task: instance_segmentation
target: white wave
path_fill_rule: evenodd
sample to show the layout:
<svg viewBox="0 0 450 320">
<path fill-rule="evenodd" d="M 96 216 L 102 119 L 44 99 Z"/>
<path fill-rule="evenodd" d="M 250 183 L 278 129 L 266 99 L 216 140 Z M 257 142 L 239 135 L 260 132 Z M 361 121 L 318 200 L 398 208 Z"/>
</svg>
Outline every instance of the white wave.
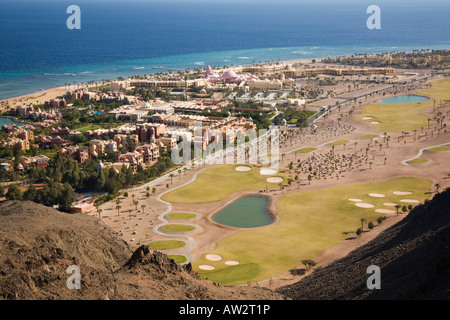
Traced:
<svg viewBox="0 0 450 320">
<path fill-rule="evenodd" d="M 80 72 L 80 74 L 91 74 L 94 72 L 90 71 L 83 71 L 85 72 Z"/>
<path fill-rule="evenodd" d="M 308 51 L 303 50 L 299 50 L 298 51 L 294 51 L 290 52 L 293 54 L 302 55 L 310 55 L 313 53 Z"/>
<path fill-rule="evenodd" d="M 252 59 L 252 57 L 248 57 L 244 56 L 242 57 L 238 57 L 238 59 L 248 60 Z"/>
<path fill-rule="evenodd" d="M 315 50 L 320 49 L 320 47 L 312 47 L 309 49 Z"/>
<path fill-rule="evenodd" d="M 222 61 L 226 62 L 230 62 L 232 60 L 226 59 Z"/>
<path fill-rule="evenodd" d="M 145 67 L 135 67 L 132 69 L 138 70 L 145 69 Z"/>
<path fill-rule="evenodd" d="M 195 66 L 196 65 L 202 66 L 205 65 L 205 62 L 194 62 Z"/>
</svg>

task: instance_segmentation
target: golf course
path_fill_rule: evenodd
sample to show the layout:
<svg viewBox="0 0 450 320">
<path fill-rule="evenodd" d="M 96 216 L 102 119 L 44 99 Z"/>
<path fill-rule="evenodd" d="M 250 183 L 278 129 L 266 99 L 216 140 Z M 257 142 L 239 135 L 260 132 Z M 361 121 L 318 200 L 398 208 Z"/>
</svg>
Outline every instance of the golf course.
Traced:
<svg viewBox="0 0 450 320">
<path fill-rule="evenodd" d="M 442 79 L 430 83 L 430 89 L 417 92 L 417 95 L 425 96 L 431 98 L 425 102 L 407 103 L 392 103 L 388 104 L 380 103 L 372 104 L 362 108 L 362 114 L 355 116 L 358 119 L 366 119 L 377 130 L 381 132 L 395 132 L 410 131 L 422 128 L 434 123 L 432 119 L 429 121 L 427 116 L 422 112 L 431 107 L 436 103 L 440 103 L 440 101 L 450 100 L 450 92 L 448 88 L 450 87 L 450 79 Z"/>
<path fill-rule="evenodd" d="M 413 200 L 417 204 L 429 198 L 428 193 L 432 182 L 428 179 L 403 177 L 376 183 L 340 186 L 313 191 L 290 193 L 283 196 L 277 201 L 276 205 L 279 223 L 260 228 L 246 229 L 231 235 L 218 242 L 214 251 L 206 253 L 201 259 L 193 264 L 200 277 L 225 285 L 236 285 L 251 282 L 256 282 L 271 278 L 296 266 L 304 259 L 311 259 L 325 250 L 339 243 L 347 238 L 361 226 L 361 219 L 365 219 L 365 230 L 368 222 L 372 222 L 377 225 L 376 219 L 385 216 L 388 210 L 395 214 L 395 208 L 389 207 L 392 203 L 402 204 L 401 200 Z M 218 261 L 211 261 L 204 257 L 208 254 L 215 254 L 224 258 Z M 408 199 L 403 195 L 393 194 L 402 190 L 408 190 Z M 370 208 L 358 207 L 358 203 L 371 204 Z M 225 261 L 238 261 L 236 265 L 228 265 Z"/>
</svg>

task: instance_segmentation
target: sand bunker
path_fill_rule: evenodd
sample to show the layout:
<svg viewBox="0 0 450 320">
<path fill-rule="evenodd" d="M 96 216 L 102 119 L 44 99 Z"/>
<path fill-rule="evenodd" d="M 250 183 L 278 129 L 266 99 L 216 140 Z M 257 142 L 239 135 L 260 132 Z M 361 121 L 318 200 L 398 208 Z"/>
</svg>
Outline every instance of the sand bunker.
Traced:
<svg viewBox="0 0 450 320">
<path fill-rule="evenodd" d="M 400 201 L 400 202 L 411 203 L 419 203 L 420 201 L 413 199 L 403 199 L 401 200 Z"/>
<path fill-rule="evenodd" d="M 396 203 L 391 202 L 387 202 L 382 204 L 385 206 L 387 206 L 394 207 L 398 204 Z"/>
<path fill-rule="evenodd" d="M 206 270 L 214 270 L 215 268 L 214 266 L 208 265 L 201 265 L 200 264 L 199 269 Z"/>
<path fill-rule="evenodd" d="M 412 192 L 406 191 L 394 191 L 393 194 L 398 195 L 407 195 L 412 194 Z"/>
<path fill-rule="evenodd" d="M 375 212 L 385 214 L 395 214 L 396 212 L 397 211 L 385 209 L 376 209 Z"/>
<path fill-rule="evenodd" d="M 361 118 L 364 120 L 370 120 L 374 118 L 370 116 L 366 116 L 366 117 Z"/>
<path fill-rule="evenodd" d="M 274 183 L 279 183 L 283 181 L 284 179 L 280 177 L 269 177 L 271 178 L 267 178 L 267 182 Z"/>
<path fill-rule="evenodd" d="M 355 203 L 356 206 L 363 208 L 371 208 L 375 207 L 375 205 L 366 203 Z"/>
<path fill-rule="evenodd" d="M 374 197 L 381 198 L 386 196 L 384 194 L 374 193 L 370 193 L 369 196 Z"/>
<path fill-rule="evenodd" d="M 374 121 L 369 124 L 380 124 L 380 122 L 378 121 Z"/>
<path fill-rule="evenodd" d="M 237 265 L 241 262 L 237 261 L 234 261 L 233 260 L 229 261 L 226 261 L 225 264 L 228 265 Z"/>
<path fill-rule="evenodd" d="M 273 175 L 277 173 L 277 171 L 273 169 L 261 169 L 260 172 L 261 175 Z"/>
<path fill-rule="evenodd" d="M 237 171 L 242 171 L 240 172 L 246 171 L 250 171 L 251 169 L 251 167 L 245 166 L 240 166 L 235 168 L 236 170 Z"/>
<path fill-rule="evenodd" d="M 355 199 L 351 198 L 352 199 L 347 199 L 350 201 L 357 202 L 361 202 L 364 200 L 359 199 Z"/>
<path fill-rule="evenodd" d="M 218 261 L 222 260 L 222 256 L 215 254 L 207 254 L 206 257 L 207 260 L 214 261 Z"/>
</svg>

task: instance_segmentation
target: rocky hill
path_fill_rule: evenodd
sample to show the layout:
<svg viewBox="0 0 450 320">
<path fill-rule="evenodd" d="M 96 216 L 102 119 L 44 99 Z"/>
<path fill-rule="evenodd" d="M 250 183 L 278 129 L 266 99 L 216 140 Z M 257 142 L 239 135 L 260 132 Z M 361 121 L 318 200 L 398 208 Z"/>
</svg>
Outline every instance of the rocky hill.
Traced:
<svg viewBox="0 0 450 320">
<path fill-rule="evenodd" d="M 297 283 L 280 288 L 277 291 L 293 299 L 441 299 L 450 299 L 450 188 L 442 193 L 437 195 L 431 200 L 415 208 L 400 222 L 385 231 L 369 243 L 355 250 L 344 258 L 318 269 Z M 380 280 L 381 288 L 369 290 L 365 282 L 373 273 L 367 273 L 367 268 L 371 265 L 377 265 L 380 269 Z"/>
<path fill-rule="evenodd" d="M 0 299 L 151 299 L 186 300 L 190 299 L 209 300 L 217 299 L 248 300 L 261 299 L 265 300 L 283 299 L 282 295 L 266 289 L 253 287 L 222 287 L 197 277 L 190 265 L 180 266 L 160 252 L 154 252 L 143 246 L 134 251 L 109 228 L 97 219 L 83 214 L 66 214 L 32 202 L 7 201 L 0 204 Z M 66 280 L 74 274 L 66 272 L 68 267 L 74 265 L 79 267 L 82 289 L 68 289 Z"/>
</svg>

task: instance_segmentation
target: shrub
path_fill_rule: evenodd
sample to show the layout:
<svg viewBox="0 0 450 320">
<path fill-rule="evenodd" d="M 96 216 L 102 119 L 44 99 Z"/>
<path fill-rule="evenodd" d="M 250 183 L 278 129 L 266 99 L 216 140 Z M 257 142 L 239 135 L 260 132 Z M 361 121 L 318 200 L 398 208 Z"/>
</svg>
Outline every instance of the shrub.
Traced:
<svg viewBox="0 0 450 320">
<path fill-rule="evenodd" d="M 356 235 L 359 236 L 363 233 L 362 232 L 361 228 L 358 228 L 356 231 Z"/>
<path fill-rule="evenodd" d="M 371 229 L 375 228 L 374 227 L 374 224 L 371 222 L 368 223 L 368 228 Z"/>
</svg>

